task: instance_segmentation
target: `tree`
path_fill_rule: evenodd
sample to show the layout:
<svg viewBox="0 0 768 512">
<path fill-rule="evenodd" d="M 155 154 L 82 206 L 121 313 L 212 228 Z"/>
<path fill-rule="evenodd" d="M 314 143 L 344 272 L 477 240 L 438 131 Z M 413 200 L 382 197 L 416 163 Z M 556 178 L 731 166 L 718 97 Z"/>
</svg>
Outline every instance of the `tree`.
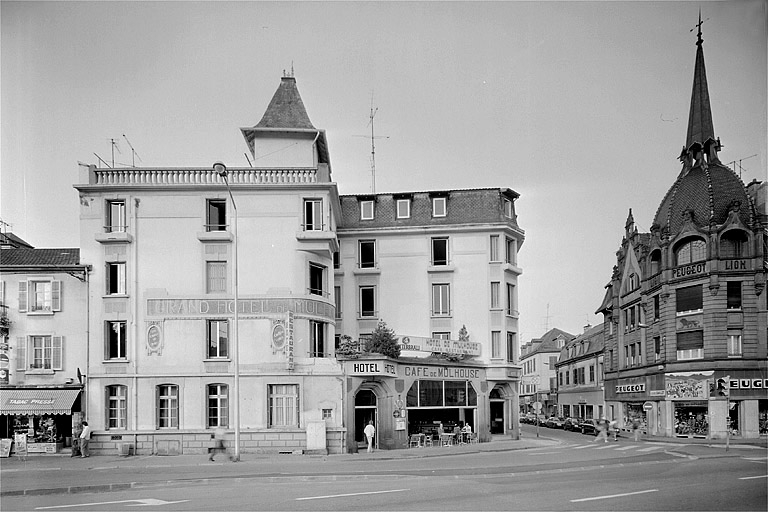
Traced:
<svg viewBox="0 0 768 512">
<path fill-rule="evenodd" d="M 399 358 L 401 349 L 396 339 L 394 330 L 388 328 L 386 322 L 380 319 L 367 345 L 367 352 L 378 353 L 391 358 Z"/>
</svg>

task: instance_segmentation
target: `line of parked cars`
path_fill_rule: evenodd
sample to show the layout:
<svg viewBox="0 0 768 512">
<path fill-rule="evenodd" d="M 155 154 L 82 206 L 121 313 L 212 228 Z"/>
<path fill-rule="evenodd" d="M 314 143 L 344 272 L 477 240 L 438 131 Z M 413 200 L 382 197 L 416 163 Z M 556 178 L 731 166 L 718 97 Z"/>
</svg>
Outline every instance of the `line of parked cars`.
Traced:
<svg viewBox="0 0 768 512">
<path fill-rule="evenodd" d="M 550 428 L 561 429 L 576 432 L 580 432 L 583 434 L 597 435 L 599 431 L 598 420 L 572 417 L 567 418 L 555 416 L 547 418 L 539 414 L 539 425 Z M 536 424 L 536 415 L 533 413 L 527 413 L 521 417 L 521 423 Z M 609 434 L 613 435 L 614 431 L 609 431 Z M 614 429 L 618 432 L 618 428 Z"/>
</svg>

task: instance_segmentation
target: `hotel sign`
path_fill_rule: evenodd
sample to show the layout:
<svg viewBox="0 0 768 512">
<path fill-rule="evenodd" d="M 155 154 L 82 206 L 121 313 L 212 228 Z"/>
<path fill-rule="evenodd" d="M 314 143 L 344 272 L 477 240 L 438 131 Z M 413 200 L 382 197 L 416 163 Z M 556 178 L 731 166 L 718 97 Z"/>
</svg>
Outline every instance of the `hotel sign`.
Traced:
<svg viewBox="0 0 768 512">
<path fill-rule="evenodd" d="M 476 342 L 443 339 L 439 338 L 431 338 L 412 336 L 404 336 L 398 340 L 401 350 L 428 352 L 473 356 L 477 356 L 481 355 L 481 344 Z"/>
<path fill-rule="evenodd" d="M 301 317 L 311 316 L 324 318 L 332 322 L 335 321 L 335 306 L 328 303 L 312 299 L 262 298 L 258 299 L 238 299 L 238 313 L 244 315 L 268 316 L 292 313 Z M 201 316 L 234 314 L 234 299 L 147 299 L 147 316 L 175 317 L 180 316 Z"/>
<path fill-rule="evenodd" d="M 368 362 L 348 362 L 347 365 L 348 374 L 358 376 L 380 376 L 397 377 L 397 367 L 395 364 L 383 361 L 370 361 Z"/>
</svg>

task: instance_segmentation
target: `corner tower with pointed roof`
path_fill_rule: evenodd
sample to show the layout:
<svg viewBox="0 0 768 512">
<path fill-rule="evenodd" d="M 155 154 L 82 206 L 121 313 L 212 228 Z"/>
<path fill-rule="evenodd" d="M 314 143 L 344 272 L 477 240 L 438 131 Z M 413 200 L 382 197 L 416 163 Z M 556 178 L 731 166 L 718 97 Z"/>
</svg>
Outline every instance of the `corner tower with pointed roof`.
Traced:
<svg viewBox="0 0 768 512">
<path fill-rule="evenodd" d="M 318 181 L 330 181 L 330 162 L 325 132 L 314 127 L 310 120 L 298 90 L 295 77 L 291 75 L 282 76 L 280 84 L 259 123 L 252 127 L 240 129 L 250 149 L 254 168 L 318 168 Z"/>
<path fill-rule="evenodd" d="M 671 437 L 723 438 L 730 435 L 752 438 L 768 433 L 759 419 L 768 417 L 768 394 L 766 390 L 768 313 L 765 288 L 766 274 L 765 251 L 768 225 L 756 206 L 756 187 L 747 188 L 735 172 L 721 163 L 717 155 L 722 146 L 715 134 L 702 47 L 701 18 L 699 14 L 693 84 L 685 145 L 680 156 L 682 169 L 660 204 L 649 233 L 638 233 L 630 211 L 615 268 L 598 312 L 604 314 L 605 358 L 605 408 L 625 427 L 637 418 L 649 434 Z M 710 394 L 711 382 L 724 378 L 730 382 L 730 405 L 724 396 Z"/>
</svg>

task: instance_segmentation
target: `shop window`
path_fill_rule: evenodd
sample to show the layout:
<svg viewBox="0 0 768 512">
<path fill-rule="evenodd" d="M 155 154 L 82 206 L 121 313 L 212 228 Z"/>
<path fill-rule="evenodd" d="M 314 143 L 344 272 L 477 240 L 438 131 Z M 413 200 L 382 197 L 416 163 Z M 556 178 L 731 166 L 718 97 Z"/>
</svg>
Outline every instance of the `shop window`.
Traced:
<svg viewBox="0 0 768 512">
<path fill-rule="evenodd" d="M 321 358 L 326 356 L 325 351 L 325 329 L 326 331 L 325 323 L 312 320 L 310 322 L 310 352 L 309 356 L 315 358 Z"/>
<path fill-rule="evenodd" d="M 126 292 L 126 266 L 125 262 L 111 262 L 106 264 L 107 266 L 106 276 L 107 280 L 106 284 L 107 288 L 106 293 L 109 295 L 124 295 Z"/>
<path fill-rule="evenodd" d="M 309 263 L 309 293 L 316 295 L 325 296 L 324 288 L 324 284 L 326 271 L 326 267 L 313 263 Z"/>
<path fill-rule="evenodd" d="M 419 382 L 419 407 L 428 407 L 433 406 L 438 407 L 444 405 L 443 396 L 443 390 L 442 381 L 433 381 L 423 380 Z"/>
<path fill-rule="evenodd" d="M 702 311 L 703 307 L 703 301 L 702 286 L 699 285 L 694 286 L 679 288 L 675 291 L 676 297 L 676 311 L 678 315 Z"/>
<path fill-rule="evenodd" d="M 730 230 L 723 235 L 720 240 L 720 257 L 724 259 L 727 258 L 742 258 L 748 256 L 748 237 L 746 233 L 740 230 Z"/>
<path fill-rule="evenodd" d="M 227 261 L 206 261 L 206 293 L 222 293 L 227 291 Z"/>
<path fill-rule="evenodd" d="M 496 262 L 500 261 L 499 252 L 499 235 L 490 235 L 490 252 L 489 257 L 491 262 Z"/>
<path fill-rule="evenodd" d="M 361 220 L 374 220 L 374 201 L 370 200 L 360 201 Z"/>
<path fill-rule="evenodd" d="M 359 307 L 360 317 L 376 317 L 377 315 L 375 296 L 375 286 L 359 286 L 359 298 L 360 302 Z"/>
<path fill-rule="evenodd" d="M 706 260 L 706 243 L 700 239 L 689 239 L 678 244 L 675 250 L 676 265 L 683 265 Z"/>
<path fill-rule="evenodd" d="M 106 427 L 108 430 L 115 429 L 127 429 L 127 386 L 121 385 L 111 385 L 106 387 L 105 393 L 107 402 L 106 406 L 107 410 L 107 423 Z"/>
<path fill-rule="evenodd" d="M 375 240 L 359 240 L 359 268 L 363 269 L 366 268 L 376 268 L 376 244 Z"/>
<path fill-rule="evenodd" d="M 502 358 L 501 349 L 501 338 L 500 340 L 501 332 L 499 331 L 491 331 L 491 358 Z"/>
<path fill-rule="evenodd" d="M 109 200 L 106 205 L 105 232 L 110 233 L 121 232 L 125 232 L 127 228 L 126 221 L 126 205 L 124 200 Z"/>
<path fill-rule="evenodd" d="M 397 218 L 400 219 L 410 218 L 410 209 L 411 203 L 410 199 L 397 199 Z"/>
<path fill-rule="evenodd" d="M 445 217 L 447 214 L 447 206 L 446 208 L 447 201 L 447 197 L 432 197 L 432 217 Z"/>
<path fill-rule="evenodd" d="M 759 435 L 762 436 L 768 435 L 768 399 L 758 399 L 758 423 Z"/>
<path fill-rule="evenodd" d="M 157 419 L 157 427 L 168 429 L 170 428 L 179 429 L 179 390 L 177 385 L 169 384 L 163 384 L 156 387 Z"/>
<path fill-rule="evenodd" d="M 727 427 L 730 435 L 733 436 L 741 436 L 740 423 L 740 411 L 742 402 L 734 400 L 729 402 L 728 421 Z"/>
<path fill-rule="evenodd" d="M 451 314 L 450 309 L 450 284 L 432 284 L 432 316 L 448 316 Z"/>
<path fill-rule="evenodd" d="M 292 384 L 272 384 L 268 386 L 269 404 L 269 413 L 268 428 L 281 427 L 299 427 L 299 389 L 298 385 Z"/>
<path fill-rule="evenodd" d="M 677 333 L 676 337 L 677 339 L 677 359 L 682 360 L 701 359 L 703 356 L 703 331 L 699 330 L 700 331 L 692 331 Z"/>
<path fill-rule="evenodd" d="M 228 339 L 228 320 L 216 319 L 211 320 L 207 320 L 207 352 L 206 357 L 210 359 L 221 358 L 229 358 L 228 348 L 229 344 Z"/>
<path fill-rule="evenodd" d="M 126 351 L 125 332 L 126 321 L 108 321 L 106 324 L 106 333 L 105 338 L 107 338 L 105 359 L 125 359 L 129 356 Z"/>
<path fill-rule="evenodd" d="M 33 335 L 29 337 L 29 350 L 27 354 L 28 364 L 27 370 L 62 370 L 63 337 L 59 336 L 43 336 Z M 17 358 L 24 359 L 24 350 L 17 354 Z M 23 344 L 24 338 L 20 338 Z"/>
<path fill-rule="evenodd" d="M 61 287 L 61 281 L 48 279 L 44 280 L 19 281 L 19 312 L 27 312 L 31 314 L 50 314 L 61 310 L 61 302 L 62 298 Z"/>
<path fill-rule="evenodd" d="M 448 250 L 448 238 L 431 238 L 432 254 L 432 266 L 443 266 L 448 265 L 449 261 Z"/>
<path fill-rule="evenodd" d="M 322 199 L 304 199 L 304 231 L 321 231 L 323 228 Z"/>
<path fill-rule="evenodd" d="M 224 384 L 209 384 L 207 387 L 207 425 L 209 428 L 216 427 L 228 427 L 229 402 L 228 391 L 228 386 Z"/>
<path fill-rule="evenodd" d="M 700 406 L 684 402 L 674 402 L 674 426 L 676 435 L 687 436 L 707 436 L 709 431 L 709 425 L 707 419 L 707 405 Z"/>
<path fill-rule="evenodd" d="M 205 227 L 207 232 L 218 231 L 224 231 L 227 229 L 226 200 L 222 199 L 209 199 L 207 202 L 207 206 L 206 223 Z"/>
<path fill-rule="evenodd" d="M 727 343 L 728 357 L 742 357 L 742 332 L 739 330 L 729 330 L 727 333 Z"/>
<path fill-rule="evenodd" d="M 727 281 L 727 309 L 731 310 L 736 309 L 742 309 L 742 285 L 741 281 Z"/>
</svg>

